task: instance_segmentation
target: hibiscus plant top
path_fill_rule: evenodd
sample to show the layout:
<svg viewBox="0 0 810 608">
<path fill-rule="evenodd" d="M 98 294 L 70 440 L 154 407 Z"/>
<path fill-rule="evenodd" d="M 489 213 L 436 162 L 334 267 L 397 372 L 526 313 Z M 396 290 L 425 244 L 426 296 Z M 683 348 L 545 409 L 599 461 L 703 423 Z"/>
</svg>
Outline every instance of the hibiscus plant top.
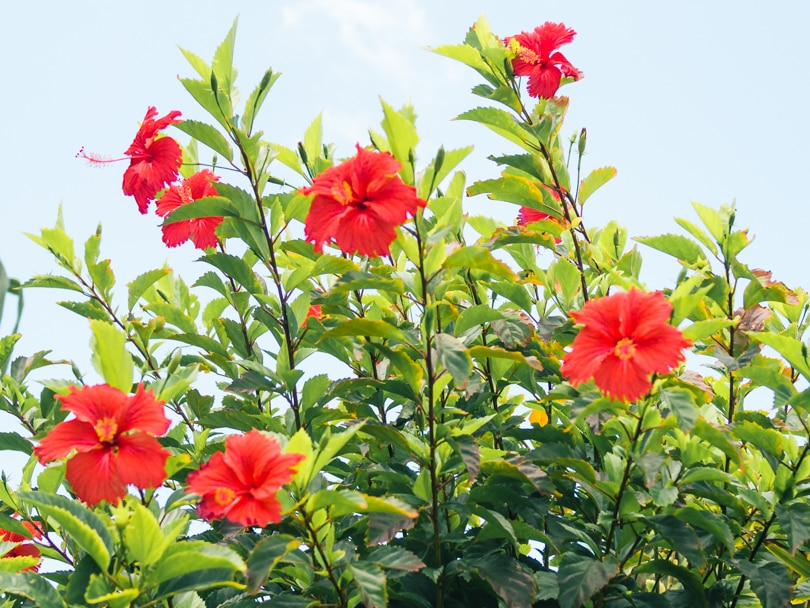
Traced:
<svg viewBox="0 0 810 608">
<path fill-rule="evenodd" d="M 10 280 L 0 265 L 0 299 L 37 287 L 63 290 L 62 306 L 88 320 L 94 376 L 32 373 L 66 361 L 15 352 L 20 333 L 0 337 L 0 408 L 11 430 L 0 434 L 0 448 L 27 456 L 19 486 L 0 481 L 0 607 L 217 608 L 273 607 L 460 608 L 786 607 L 810 602 L 810 411 L 807 294 L 744 260 L 749 234 L 737 227 L 734 207 L 694 205 L 696 217 L 676 220 L 679 232 L 630 239 L 619 223 L 589 227 L 583 205 L 617 174 L 612 167 L 587 168 L 586 129 L 563 130 L 570 85 L 581 79 L 572 27 L 552 21 L 507 37 L 494 35 L 482 17 L 460 43 L 431 49 L 476 70 L 478 106 L 459 115 L 501 135 L 498 149 L 485 151 L 501 170 L 495 179 L 477 180 L 459 169 L 473 146 L 422 156 L 413 107 L 382 104 L 381 129 L 358 134 L 355 149 L 339 151 L 324 141 L 319 117 L 296 143 L 275 143 L 256 119 L 279 74 L 269 69 L 240 105 L 234 80 L 235 23 L 210 63 L 184 50 L 196 75 L 179 79 L 195 102 L 182 110 L 149 107 L 124 156 L 121 211 L 132 215 L 132 230 L 154 231 L 154 245 L 197 250 L 203 273 L 191 284 L 167 267 L 146 269 L 125 286 L 117 284 L 112 261 L 102 258 L 100 229 L 78 251 L 62 219 L 31 238 L 53 255 L 56 267 L 22 282 Z M 647 289 L 639 275 L 646 247 L 668 254 L 679 269 L 675 282 L 658 292 Z M 484 195 L 508 222 L 466 213 L 466 198 Z M 152 210 L 163 221 L 158 233 L 142 216 Z M 92 163 L 113 162 L 83 150 L 78 155 Z"/>
</svg>

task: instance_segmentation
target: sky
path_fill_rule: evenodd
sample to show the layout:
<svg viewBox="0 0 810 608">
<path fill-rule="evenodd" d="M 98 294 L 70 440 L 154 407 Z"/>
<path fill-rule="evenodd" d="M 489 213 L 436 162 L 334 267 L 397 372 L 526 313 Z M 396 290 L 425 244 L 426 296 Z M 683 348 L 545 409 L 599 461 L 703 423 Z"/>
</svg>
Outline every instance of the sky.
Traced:
<svg viewBox="0 0 810 608">
<path fill-rule="evenodd" d="M 367 128 L 379 128 L 381 97 L 396 108 L 409 101 L 415 106 L 422 141 L 416 155 L 427 162 L 441 144 L 449 149 L 474 144 L 476 149 L 462 166 L 471 182 L 498 174 L 488 155 L 514 152 L 510 145 L 476 124 L 451 119 L 484 101 L 468 92 L 479 81 L 474 71 L 426 49 L 459 42 L 481 13 L 502 38 L 550 21 L 562 22 L 578 31 L 574 42 L 563 49 L 570 61 L 585 73 L 584 79 L 561 90 L 572 100 L 563 135 L 588 128 L 587 170 L 612 164 L 619 175 L 586 204 L 586 225 L 597 226 L 616 218 L 635 237 L 678 231 L 673 216 L 697 221 L 690 200 L 714 207 L 737 200 L 737 222 L 756 237 L 744 260 L 792 286 L 809 286 L 806 266 L 808 205 L 805 183 L 810 125 L 806 118 L 809 3 L 686 0 L 678 3 L 520 0 L 322 0 L 123 2 L 74 0 L 66 4 L 52 0 L 42 3 L 8 2 L 0 10 L 5 27 L 1 42 L 4 125 L 1 132 L 0 258 L 10 276 L 21 279 L 58 270 L 48 254 L 23 235 L 53 225 L 61 203 L 67 229 L 79 245 L 103 223 L 102 255 L 110 258 L 118 280 L 118 304 L 125 305 L 126 283 L 145 270 L 167 263 L 191 283 L 205 270 L 191 244 L 170 251 L 161 244 L 157 215 L 142 216 L 120 189 L 125 163 L 95 170 L 74 156 L 81 147 L 112 158 L 126 150 L 148 106 L 156 105 L 161 115 L 176 108 L 187 118 L 206 118 L 175 78 L 195 75 L 177 47 L 183 47 L 208 60 L 238 14 L 235 61 L 244 98 L 269 66 L 282 73 L 257 120 L 267 139 L 293 148 L 312 119 L 322 111 L 325 140 L 336 143 L 338 157 L 351 156 L 355 142 L 368 143 Z M 50 348 L 55 359 L 76 359 L 89 372 L 88 322 L 55 305 L 67 292 L 28 290 L 16 355 Z M 673 284 L 678 265 L 645 248 L 642 277 L 652 289 Z M 471 212 L 491 214 L 512 222 L 517 208 L 479 198 L 466 203 Z M 13 321 L 9 310 L 0 324 L 0 336 L 9 332 Z M 47 375 L 69 378 L 66 367 Z"/>
</svg>

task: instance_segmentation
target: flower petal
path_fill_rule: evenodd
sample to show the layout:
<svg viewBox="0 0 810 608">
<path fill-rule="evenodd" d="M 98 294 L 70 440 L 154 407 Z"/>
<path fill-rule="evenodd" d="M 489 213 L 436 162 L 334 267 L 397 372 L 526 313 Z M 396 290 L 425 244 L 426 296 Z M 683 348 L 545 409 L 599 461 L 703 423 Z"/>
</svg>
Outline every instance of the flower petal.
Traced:
<svg viewBox="0 0 810 608">
<path fill-rule="evenodd" d="M 118 449 L 114 459 L 113 465 L 124 484 L 131 484 L 141 489 L 156 488 L 160 486 L 167 477 L 165 468 L 170 452 L 161 446 L 159 442 L 152 436 L 142 432 L 136 432 L 131 434 L 120 436 L 117 441 Z"/>
<path fill-rule="evenodd" d="M 113 449 L 109 447 L 105 447 L 88 452 L 77 454 L 67 462 L 66 477 L 70 484 L 74 493 L 91 507 L 103 501 L 111 503 L 118 503 L 126 494 L 126 485 L 118 475 L 117 467 L 113 463 L 114 456 Z"/>
<path fill-rule="evenodd" d="M 97 434 L 92 424 L 78 420 L 70 420 L 59 424 L 53 429 L 40 441 L 39 445 L 34 448 L 34 452 L 42 465 L 67 456 L 74 449 L 81 453 L 96 449 L 101 445 Z"/>
</svg>

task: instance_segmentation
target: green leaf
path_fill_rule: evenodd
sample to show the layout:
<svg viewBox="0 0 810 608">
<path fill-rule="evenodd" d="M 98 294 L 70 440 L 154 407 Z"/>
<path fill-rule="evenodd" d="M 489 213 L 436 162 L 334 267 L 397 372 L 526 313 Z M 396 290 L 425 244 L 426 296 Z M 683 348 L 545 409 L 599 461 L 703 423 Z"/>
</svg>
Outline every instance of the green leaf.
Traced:
<svg viewBox="0 0 810 608">
<path fill-rule="evenodd" d="M 401 547 L 388 545 L 381 546 L 369 553 L 363 560 L 375 563 L 382 568 L 399 570 L 411 572 L 415 572 L 425 567 L 424 562 L 410 551 Z"/>
<path fill-rule="evenodd" d="M 698 574 L 684 567 L 675 564 L 667 560 L 659 559 L 657 560 L 651 560 L 644 563 L 636 569 L 636 573 L 643 574 L 649 573 L 667 576 L 675 578 L 680 581 L 684 589 L 689 595 L 691 599 L 691 603 L 702 608 L 710 608 L 705 592 L 701 578 Z"/>
<path fill-rule="evenodd" d="M 672 515 L 661 515 L 644 518 L 656 531 L 664 541 L 670 544 L 678 552 L 688 559 L 693 567 L 702 570 L 706 564 L 706 557 L 701 545 L 700 540 L 694 530 L 684 522 Z"/>
<path fill-rule="evenodd" d="M 330 338 L 348 336 L 360 336 L 386 338 L 403 342 L 406 342 L 405 335 L 396 327 L 384 321 L 366 319 L 352 319 L 342 323 L 338 326 L 324 333 L 318 341 L 321 342 Z"/>
<path fill-rule="evenodd" d="M 810 538 L 810 506 L 804 502 L 794 502 L 786 505 L 776 504 L 775 511 L 779 525 L 788 538 L 791 553 L 795 554 L 796 550 Z"/>
<path fill-rule="evenodd" d="M 37 574 L 30 572 L 13 573 L 0 571 L 0 591 L 24 597 L 30 600 L 39 608 L 67 608 L 67 606 L 53 586 L 43 577 Z"/>
<path fill-rule="evenodd" d="M 250 95 L 246 102 L 242 122 L 243 128 L 248 134 L 252 131 L 255 118 L 258 112 L 272 87 L 281 74 L 272 72 L 272 69 L 268 69 L 264 74 L 260 82 Z"/>
<path fill-rule="evenodd" d="M 459 316 L 455 323 L 454 332 L 458 337 L 472 327 L 503 318 L 503 312 L 494 309 L 487 305 L 483 304 L 471 306 L 464 310 Z"/>
<path fill-rule="evenodd" d="M 810 578 L 810 560 L 800 552 L 794 555 L 776 543 L 766 543 L 765 548 L 787 566 L 803 578 L 806 579 Z"/>
<path fill-rule="evenodd" d="M 490 585 L 500 598 L 506 602 L 507 608 L 520 608 L 532 606 L 535 595 L 537 591 L 537 586 L 533 577 L 518 561 L 503 554 L 492 554 L 470 562 L 479 576 Z"/>
<path fill-rule="evenodd" d="M 535 140 L 511 114 L 503 110 L 491 107 L 480 107 L 460 114 L 455 120 L 468 120 L 478 122 L 487 127 L 499 135 L 516 144 L 530 153 L 536 152 L 528 142 L 529 138 Z"/>
<path fill-rule="evenodd" d="M 726 227 L 722 217 L 716 210 L 693 201 L 692 205 L 708 230 L 717 243 L 722 243 L 724 239 Z"/>
<path fill-rule="evenodd" d="M 650 237 L 635 237 L 635 240 L 676 258 L 689 264 L 695 264 L 700 261 L 705 262 L 706 258 L 700 246 L 690 239 L 684 236 L 675 234 L 667 234 L 663 235 Z"/>
<path fill-rule="evenodd" d="M 142 505 L 135 503 L 134 511 L 124 531 L 124 536 L 128 550 L 134 560 L 141 563 L 142 567 L 150 566 L 158 561 L 167 547 L 174 539 L 165 539 L 158 522 L 150 511 Z"/>
<path fill-rule="evenodd" d="M 365 561 L 360 561 L 350 564 L 349 568 L 360 591 L 363 603 L 368 608 L 386 608 L 388 596 L 387 598 L 386 576 L 380 567 L 376 564 Z"/>
<path fill-rule="evenodd" d="M 222 574 L 228 571 L 227 580 L 231 579 L 236 572 L 245 570 L 245 565 L 239 555 L 230 548 L 201 541 L 182 541 L 170 544 L 160 559 L 149 572 L 145 579 L 148 584 L 158 584 L 190 574 L 199 574 L 204 572 Z M 185 590 L 192 589 L 188 586 Z M 223 580 L 223 575 L 219 580 Z"/>
<path fill-rule="evenodd" d="M 134 363 L 130 354 L 125 348 L 126 338 L 125 334 L 109 323 L 98 320 L 89 320 L 93 337 L 91 341 L 93 366 L 103 378 L 106 383 L 128 394 L 131 390 L 134 367 Z"/>
<path fill-rule="evenodd" d="M 793 583 L 788 570 L 784 565 L 773 562 L 760 562 L 755 565 L 750 562 L 742 560 L 736 563 L 743 575 L 750 579 L 751 588 L 759 599 L 763 608 L 785 608 L 790 605 L 793 597 Z"/>
<path fill-rule="evenodd" d="M 612 577 L 618 573 L 619 569 L 618 564 L 613 556 L 609 556 L 602 562 L 589 557 L 568 552 L 563 555 L 558 572 L 558 582 L 560 590 L 558 601 L 561 608 L 579 608 L 598 591 L 604 587 Z"/>
<path fill-rule="evenodd" d="M 110 321 L 110 315 L 97 300 L 89 300 L 85 302 L 79 302 L 61 301 L 57 302 L 58 305 L 87 319 L 93 319 L 109 323 Z"/>
<path fill-rule="evenodd" d="M 217 268 L 228 277 L 231 278 L 246 289 L 250 293 L 256 295 L 264 295 L 266 290 L 249 264 L 244 260 L 237 256 L 218 252 L 200 257 L 200 260 L 209 264 Z"/>
<path fill-rule="evenodd" d="M 714 536 L 716 540 L 723 544 L 728 550 L 730 554 L 734 554 L 734 537 L 729 527 L 725 522 L 723 517 L 711 511 L 692 507 L 683 507 L 675 510 L 673 513 L 677 518 L 695 527 L 705 530 Z"/>
<path fill-rule="evenodd" d="M 233 152 L 230 144 L 220 132 L 213 126 L 197 121 L 187 119 L 173 125 L 178 129 L 184 132 L 210 148 L 230 161 L 233 161 Z"/>
<path fill-rule="evenodd" d="M 100 568 L 106 569 L 110 563 L 111 555 L 114 551 L 113 539 L 101 518 L 92 511 L 78 503 L 63 496 L 41 492 L 20 492 L 16 496 L 25 502 L 37 507 L 42 514 L 53 519 L 70 535 L 80 548 L 93 558 Z"/>
<path fill-rule="evenodd" d="M 0 375 L 5 372 L 9 361 L 13 352 L 14 345 L 18 342 L 22 335 L 18 333 L 16 333 L 0 338 Z"/>
<path fill-rule="evenodd" d="M 413 113 L 413 108 L 408 105 L 398 112 L 381 99 L 384 116 L 382 127 L 386 134 L 391 149 L 391 153 L 402 165 L 401 174 L 404 182 L 411 185 L 414 180 L 414 173 L 413 162 L 415 158 L 415 152 L 419 139 L 414 124 L 409 120 L 408 115 Z"/>
<path fill-rule="evenodd" d="M 801 341 L 786 335 L 780 335 L 768 332 L 753 332 L 747 334 L 757 341 L 771 347 L 784 357 L 788 362 L 794 368 L 806 378 L 804 379 L 810 379 L 810 360 L 808 360 L 808 351 L 806 346 Z"/>
<path fill-rule="evenodd" d="M 616 176 L 617 170 L 613 167 L 603 167 L 594 170 L 581 181 L 578 196 L 578 203 L 582 206 L 591 195 L 605 184 Z"/>
<path fill-rule="evenodd" d="M 24 438 L 17 433 L 13 432 L 0 432 L 0 450 L 18 451 L 30 455 L 34 452 L 30 441 Z"/>
<path fill-rule="evenodd" d="M 716 334 L 726 328 L 735 324 L 736 320 L 722 319 L 709 319 L 695 322 L 682 330 L 682 334 L 688 339 L 695 341 L 704 340 Z"/>
<path fill-rule="evenodd" d="M 36 275 L 27 281 L 21 286 L 23 289 L 37 287 L 62 289 L 84 293 L 83 288 L 77 283 L 70 279 L 64 277 L 51 275 Z"/>
<path fill-rule="evenodd" d="M 178 207 L 168 216 L 164 220 L 163 224 L 164 226 L 191 219 L 214 217 L 240 217 L 239 211 L 233 204 L 230 199 L 220 196 L 211 196 L 198 199 L 186 204 L 183 204 Z"/>
<path fill-rule="evenodd" d="M 471 356 L 463 342 L 451 335 L 443 333 L 439 333 L 435 335 L 435 343 L 439 361 L 450 373 L 453 377 L 454 381 L 458 387 L 462 387 L 466 386 L 473 369 Z"/>
<path fill-rule="evenodd" d="M 483 247 L 477 246 L 468 246 L 456 250 L 447 257 L 442 265 L 445 268 L 471 268 L 480 270 L 504 277 L 508 279 L 515 280 L 514 272 L 504 263 L 494 258 L 489 250 Z"/>
<path fill-rule="evenodd" d="M 269 574 L 289 552 L 295 549 L 301 542 L 294 537 L 289 535 L 275 535 L 264 538 L 256 544 L 247 559 L 247 569 L 248 593 L 255 594 L 259 590 L 266 580 Z"/>
<path fill-rule="evenodd" d="M 663 404 L 667 406 L 677 419 L 679 428 L 683 431 L 687 433 L 693 428 L 698 416 L 698 409 L 693 394 L 685 389 L 673 388 L 661 390 L 660 396 Z"/>
</svg>

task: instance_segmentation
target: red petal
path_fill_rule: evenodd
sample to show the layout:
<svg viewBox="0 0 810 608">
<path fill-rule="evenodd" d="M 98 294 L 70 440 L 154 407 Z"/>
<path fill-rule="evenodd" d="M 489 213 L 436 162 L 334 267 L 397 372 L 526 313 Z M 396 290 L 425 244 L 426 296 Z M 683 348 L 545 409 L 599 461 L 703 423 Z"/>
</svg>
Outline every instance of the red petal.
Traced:
<svg viewBox="0 0 810 608">
<path fill-rule="evenodd" d="M 117 467 L 113 461 L 115 457 L 112 448 L 107 447 L 84 453 L 79 453 L 67 462 L 66 477 L 70 483 L 74 493 L 91 507 L 102 501 L 116 503 L 126 495 L 126 485 L 118 475 Z"/>
<path fill-rule="evenodd" d="M 113 463 L 117 470 L 119 476 L 125 484 L 131 484 L 141 489 L 156 488 L 160 486 L 166 478 L 165 464 L 171 453 L 161 446 L 155 438 L 145 433 L 137 432 L 119 437 L 117 442 L 118 450 Z"/>
<path fill-rule="evenodd" d="M 216 247 L 218 243 L 218 239 L 216 235 L 216 229 L 223 221 L 224 217 L 207 217 L 190 220 L 190 224 L 189 229 L 190 237 L 196 248 L 201 249 Z"/>
<path fill-rule="evenodd" d="M 187 479 L 187 491 L 203 496 L 214 493 L 218 488 L 229 488 L 240 494 L 248 489 L 240 482 L 235 473 L 225 462 L 223 453 L 217 451 L 201 469 L 190 474 Z"/>
<path fill-rule="evenodd" d="M 69 394 L 56 396 L 61 402 L 63 408 L 73 413 L 77 419 L 95 425 L 99 419 L 114 417 L 127 401 L 128 396 L 120 390 L 105 384 L 90 386 L 86 385 L 81 387 L 71 386 Z"/>
<path fill-rule="evenodd" d="M 74 449 L 80 452 L 87 452 L 98 448 L 101 444 L 92 424 L 78 420 L 72 420 L 60 423 L 43 438 L 34 451 L 42 465 L 67 456 Z"/>
<path fill-rule="evenodd" d="M 144 390 L 143 385 L 139 383 L 135 395 L 127 397 L 117 417 L 118 427 L 118 433 L 124 433 L 130 430 L 135 429 L 154 435 L 163 435 L 168 429 L 171 423 L 164 413 L 164 402 L 155 399 L 153 390 Z"/>
<path fill-rule="evenodd" d="M 241 524 L 245 526 L 259 526 L 263 527 L 271 523 L 278 523 L 281 519 L 281 506 L 278 500 L 274 496 L 261 500 L 248 496 L 243 496 L 228 505 L 225 510 L 225 517 L 230 520 Z"/>
<path fill-rule="evenodd" d="M 606 358 L 594 376 L 594 382 L 606 395 L 627 402 L 639 399 L 647 394 L 651 387 L 650 377 L 630 359 L 623 360 L 613 356 Z"/>
<path fill-rule="evenodd" d="M 554 97 L 560 85 L 562 74 L 558 68 L 552 65 L 537 66 L 531 73 L 528 82 L 528 94 L 533 97 L 546 99 Z"/>
<path fill-rule="evenodd" d="M 165 245 L 169 247 L 176 247 L 188 241 L 190 236 L 190 228 L 189 223 L 185 221 L 168 224 L 161 227 L 162 233 L 162 239 Z"/>
</svg>

